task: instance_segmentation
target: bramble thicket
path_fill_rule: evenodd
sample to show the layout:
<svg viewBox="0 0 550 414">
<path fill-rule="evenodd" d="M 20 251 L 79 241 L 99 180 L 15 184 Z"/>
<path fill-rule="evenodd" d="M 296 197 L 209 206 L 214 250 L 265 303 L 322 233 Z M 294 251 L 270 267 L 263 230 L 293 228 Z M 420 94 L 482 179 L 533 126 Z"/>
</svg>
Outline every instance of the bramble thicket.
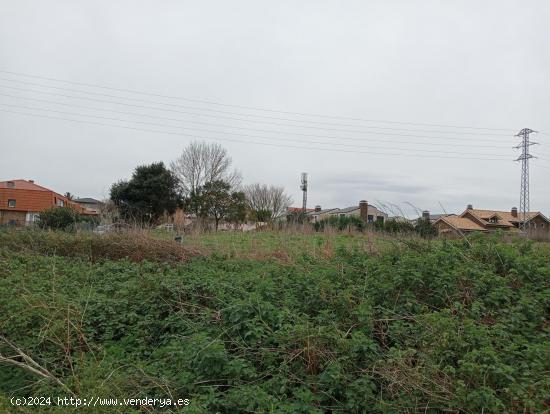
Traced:
<svg viewBox="0 0 550 414">
<path fill-rule="evenodd" d="M 550 245 L 521 239 L 504 240 L 499 236 L 478 236 L 452 241 L 370 235 L 290 235 L 265 232 L 235 240 L 222 233 L 208 237 L 219 238 L 222 249 L 213 241 L 200 245 L 187 241 L 182 245 L 144 235 L 90 235 L 37 231 L 2 231 L 0 239 L 0 412 L 17 412 L 8 400 L 13 396 L 91 396 L 127 398 L 157 397 L 190 398 L 191 404 L 180 411 L 187 413 L 443 413 L 541 413 L 548 409 L 550 381 L 548 374 L 550 357 L 548 311 L 550 303 Z M 52 376 L 47 378 L 29 370 L 29 361 L 14 354 L 14 345 Z M 19 412 L 72 412 L 68 407 L 26 407 Z M 110 408 L 95 407 L 87 412 L 117 412 Z M 144 412 L 137 407 L 125 412 Z M 161 411 L 157 406 L 145 412 Z"/>
</svg>

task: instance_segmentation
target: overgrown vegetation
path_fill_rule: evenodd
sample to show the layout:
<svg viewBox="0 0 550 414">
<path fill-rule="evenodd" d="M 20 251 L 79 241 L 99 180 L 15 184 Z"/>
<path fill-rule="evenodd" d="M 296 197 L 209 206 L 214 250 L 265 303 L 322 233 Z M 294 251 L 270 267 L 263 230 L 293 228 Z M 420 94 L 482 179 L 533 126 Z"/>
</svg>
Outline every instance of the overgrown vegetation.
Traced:
<svg viewBox="0 0 550 414">
<path fill-rule="evenodd" d="M 323 231 L 325 228 L 330 227 L 334 228 L 340 231 L 345 231 L 343 230 L 351 231 L 353 230 L 358 231 L 362 231 L 366 228 L 366 224 L 360 217 L 356 216 L 338 216 L 334 215 L 329 217 L 318 222 L 313 223 L 313 226 L 316 231 Z"/>
<path fill-rule="evenodd" d="M 545 412 L 550 397 L 548 324 L 547 311 L 550 304 L 550 248 L 523 240 L 504 242 L 496 237 L 476 236 L 467 241 L 431 241 L 417 238 L 353 244 L 325 245 L 335 239 L 319 234 L 306 236 L 318 246 L 319 255 L 305 249 L 282 262 L 277 254 L 258 260 L 234 255 L 231 249 L 193 257 L 184 263 L 145 256 L 131 259 L 86 252 L 85 244 L 104 243 L 104 251 L 114 251 L 123 243 L 131 253 L 134 239 L 124 240 L 124 235 L 97 237 L 45 232 L 0 232 L 0 334 L 50 372 L 57 381 L 37 377 L 22 367 L 7 363 L 0 364 L 0 412 L 13 412 L 8 397 L 26 395 L 130 397 L 158 397 L 189 398 L 192 404 L 181 411 L 188 413 L 325 413 L 459 412 L 464 413 Z M 8 343 L 0 341 L 0 354 L 6 358 L 14 354 Z M 364 240 L 364 236 L 347 235 L 336 240 Z M 49 412 L 71 412 L 66 408 L 41 408 Z M 133 250 L 147 250 L 148 243 L 136 244 Z M 117 412 L 110 408 L 94 408 L 93 412 Z M 272 233 L 260 233 L 255 237 L 278 238 Z"/>
<path fill-rule="evenodd" d="M 391 218 L 386 220 L 382 220 L 371 223 L 366 223 L 360 216 L 338 216 L 334 215 L 312 224 L 315 231 L 323 231 L 329 228 L 335 229 L 339 231 L 355 231 L 362 232 L 369 228 L 377 231 L 395 235 L 408 236 L 416 234 L 423 238 L 434 238 L 437 234 L 437 230 L 429 220 L 420 217 L 415 225 L 408 221 L 400 221 Z"/>
</svg>

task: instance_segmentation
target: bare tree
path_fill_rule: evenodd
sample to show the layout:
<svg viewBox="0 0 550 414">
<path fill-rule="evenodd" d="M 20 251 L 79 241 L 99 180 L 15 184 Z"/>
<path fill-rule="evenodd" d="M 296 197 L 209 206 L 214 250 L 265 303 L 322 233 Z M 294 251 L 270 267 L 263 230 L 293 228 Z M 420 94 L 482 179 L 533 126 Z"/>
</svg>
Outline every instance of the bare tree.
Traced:
<svg viewBox="0 0 550 414">
<path fill-rule="evenodd" d="M 283 187 L 272 186 L 256 183 L 244 186 L 244 191 L 246 199 L 247 207 L 254 212 L 258 221 L 270 221 L 282 216 L 286 211 L 287 207 L 292 203 L 291 197 L 286 194 Z"/>
<path fill-rule="evenodd" d="M 233 188 L 239 187 L 241 182 L 241 175 L 237 170 L 231 169 L 232 160 L 225 148 L 216 143 L 210 143 L 194 141 L 185 148 L 180 156 L 170 163 L 170 168 L 178 178 L 184 195 L 189 195 L 205 184 L 216 181 L 223 181 L 229 184 Z"/>
</svg>

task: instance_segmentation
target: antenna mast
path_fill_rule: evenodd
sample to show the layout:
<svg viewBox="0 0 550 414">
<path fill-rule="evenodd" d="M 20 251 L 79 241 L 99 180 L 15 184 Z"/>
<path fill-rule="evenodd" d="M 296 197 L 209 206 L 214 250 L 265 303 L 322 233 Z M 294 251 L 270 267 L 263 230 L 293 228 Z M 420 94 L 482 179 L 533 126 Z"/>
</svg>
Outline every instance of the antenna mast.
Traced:
<svg viewBox="0 0 550 414">
<path fill-rule="evenodd" d="M 301 174 L 301 185 L 300 187 L 303 193 L 303 197 L 302 212 L 304 213 L 306 212 L 307 204 L 307 196 L 308 178 L 308 174 L 304 172 L 304 173 Z"/>
<path fill-rule="evenodd" d="M 525 233 L 529 231 L 528 215 L 530 208 L 529 179 L 529 159 L 536 158 L 529 153 L 529 147 L 538 143 L 530 142 L 530 134 L 537 132 L 528 128 L 524 128 L 515 136 L 522 137 L 522 142 L 514 148 L 521 149 L 523 153 L 514 161 L 521 161 L 522 166 L 521 173 L 520 198 L 520 219 L 519 228 Z"/>
</svg>

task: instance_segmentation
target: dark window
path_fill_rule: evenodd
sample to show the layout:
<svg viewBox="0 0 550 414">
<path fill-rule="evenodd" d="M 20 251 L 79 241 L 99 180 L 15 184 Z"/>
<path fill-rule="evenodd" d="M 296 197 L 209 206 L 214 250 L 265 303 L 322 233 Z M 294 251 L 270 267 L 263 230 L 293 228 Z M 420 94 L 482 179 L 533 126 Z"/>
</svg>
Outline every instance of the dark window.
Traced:
<svg viewBox="0 0 550 414">
<path fill-rule="evenodd" d="M 15 207 L 16 205 L 16 200 L 14 199 L 8 199 L 8 207 Z"/>
<path fill-rule="evenodd" d="M 7 187 L 10 188 L 14 188 L 15 186 L 15 182 L 12 181 L 8 181 L 7 183 Z"/>
<path fill-rule="evenodd" d="M 378 222 L 382 222 L 384 221 L 384 217 L 382 216 L 377 216 L 377 220 Z"/>
<path fill-rule="evenodd" d="M 374 220 L 374 216 L 372 215 L 368 215 L 367 217 L 367 221 L 368 223 L 372 223 Z"/>
</svg>

